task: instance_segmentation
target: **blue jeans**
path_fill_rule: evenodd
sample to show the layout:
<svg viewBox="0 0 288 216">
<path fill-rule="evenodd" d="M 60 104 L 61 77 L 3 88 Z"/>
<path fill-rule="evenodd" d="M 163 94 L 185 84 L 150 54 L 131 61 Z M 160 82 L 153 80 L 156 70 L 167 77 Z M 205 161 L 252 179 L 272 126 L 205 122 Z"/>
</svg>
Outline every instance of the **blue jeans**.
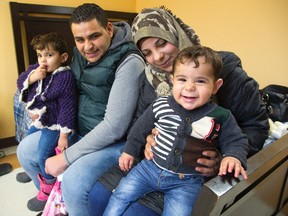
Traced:
<svg viewBox="0 0 288 216">
<path fill-rule="evenodd" d="M 118 164 L 118 160 L 123 150 L 123 147 L 126 141 L 122 140 L 103 149 L 83 156 L 70 165 L 64 173 L 62 183 L 62 191 L 66 206 L 70 216 L 89 216 L 88 207 L 88 195 L 92 187 L 103 173 L 107 171 L 114 166 Z M 17 150 L 17 155 L 21 165 L 31 178 L 38 189 L 39 189 L 39 182 L 37 178 L 37 175 L 40 171 L 38 163 L 34 156 L 37 154 L 38 142 L 42 133 L 38 131 L 23 139 L 20 143 Z"/>
<path fill-rule="evenodd" d="M 28 130 L 27 136 L 28 136 L 38 131 L 41 131 L 41 136 L 39 140 L 38 149 L 37 154 L 33 156 L 37 158 L 37 159 L 40 170 L 40 172 L 45 179 L 54 179 L 53 175 L 48 175 L 45 171 L 45 161 L 50 157 L 55 155 L 55 148 L 57 148 L 60 131 L 58 130 L 51 130 L 46 128 L 40 129 L 37 128 L 33 126 Z"/>
<path fill-rule="evenodd" d="M 34 131 L 36 132 L 32 131 L 30 132 L 34 132 L 25 137 L 19 144 L 17 150 L 17 155 L 19 162 L 24 169 L 25 171 L 30 177 L 37 188 L 39 189 L 39 181 L 37 177 L 38 173 L 41 173 L 41 169 L 38 158 L 38 157 L 35 156 L 38 155 L 38 150 L 40 147 L 40 141 L 42 137 L 42 132 L 43 131 L 39 130 Z M 55 146 L 53 150 L 55 155 Z"/>
<path fill-rule="evenodd" d="M 136 166 L 132 169 L 126 177 L 122 179 L 119 185 L 111 197 L 109 202 L 103 215 L 108 216 L 114 215 L 115 216 L 123 214 L 130 203 L 135 201 L 142 196 L 153 191 L 160 191 L 164 193 L 164 203 L 163 216 L 176 215 L 190 216 L 195 202 L 200 191 L 204 183 L 204 177 L 193 175 L 186 175 L 182 178 L 177 174 L 161 169 L 155 165 L 154 161 L 149 161 L 144 159 Z"/>
<path fill-rule="evenodd" d="M 90 214 L 90 216 L 102 216 L 112 194 L 112 192 L 105 187 L 102 183 L 98 182 L 96 182 L 96 183 L 91 190 L 89 194 L 88 201 L 88 207 Z M 133 202 L 133 203 L 129 205 L 129 206 L 124 213 L 123 216 L 136 216 L 134 215 L 141 216 L 161 216 L 149 208 L 137 202 Z"/>
</svg>

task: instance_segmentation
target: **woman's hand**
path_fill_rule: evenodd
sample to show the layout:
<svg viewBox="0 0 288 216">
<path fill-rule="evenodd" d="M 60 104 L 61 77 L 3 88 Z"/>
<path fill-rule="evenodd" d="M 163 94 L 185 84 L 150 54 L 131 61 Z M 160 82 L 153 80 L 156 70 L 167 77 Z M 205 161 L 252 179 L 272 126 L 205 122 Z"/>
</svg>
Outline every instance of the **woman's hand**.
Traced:
<svg viewBox="0 0 288 216">
<path fill-rule="evenodd" d="M 156 146 L 156 143 L 154 139 L 154 136 L 157 136 L 159 133 L 157 129 L 155 128 L 153 128 L 152 132 L 153 133 L 149 135 L 146 139 L 146 143 L 144 153 L 145 157 L 147 160 L 151 160 L 154 156 L 152 150 L 151 151 L 151 146 Z"/>
<path fill-rule="evenodd" d="M 206 176 L 208 177 L 217 175 L 219 171 L 220 163 L 222 159 L 222 157 L 217 151 L 207 150 L 208 151 L 204 151 L 203 150 L 202 155 L 206 157 L 200 158 L 197 160 L 197 164 L 198 163 L 204 166 L 205 167 L 196 167 L 195 170 L 199 172 L 204 176 Z"/>
</svg>

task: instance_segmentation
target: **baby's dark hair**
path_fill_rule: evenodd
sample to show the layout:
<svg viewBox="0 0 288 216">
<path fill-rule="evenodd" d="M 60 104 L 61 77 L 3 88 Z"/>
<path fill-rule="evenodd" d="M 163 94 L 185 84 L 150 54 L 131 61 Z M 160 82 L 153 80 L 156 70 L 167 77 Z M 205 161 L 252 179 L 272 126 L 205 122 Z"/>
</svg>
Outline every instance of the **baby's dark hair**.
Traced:
<svg viewBox="0 0 288 216">
<path fill-rule="evenodd" d="M 106 12 L 99 6 L 93 3 L 85 3 L 74 9 L 74 10 L 72 13 L 69 22 L 71 27 L 72 22 L 78 24 L 82 22 L 87 22 L 93 19 L 95 19 L 100 23 L 102 27 L 106 28 L 108 23 L 108 20 Z"/>
<path fill-rule="evenodd" d="M 178 63 L 179 64 L 183 64 L 187 62 L 192 61 L 196 64 L 195 68 L 199 67 L 199 63 L 198 58 L 202 56 L 205 57 L 205 63 L 210 63 L 212 66 L 214 70 L 214 75 L 216 80 L 220 78 L 221 76 L 222 64 L 223 66 L 222 60 L 219 54 L 211 48 L 199 45 L 195 46 L 192 46 L 185 48 L 181 51 L 178 54 L 173 63 L 173 75 Z"/>
<path fill-rule="evenodd" d="M 43 50 L 50 47 L 61 54 L 69 52 L 68 51 L 68 47 L 66 42 L 62 36 L 57 33 L 53 32 L 51 33 L 40 35 L 38 35 L 33 38 L 31 42 L 31 46 L 32 46 L 34 50 Z"/>
</svg>

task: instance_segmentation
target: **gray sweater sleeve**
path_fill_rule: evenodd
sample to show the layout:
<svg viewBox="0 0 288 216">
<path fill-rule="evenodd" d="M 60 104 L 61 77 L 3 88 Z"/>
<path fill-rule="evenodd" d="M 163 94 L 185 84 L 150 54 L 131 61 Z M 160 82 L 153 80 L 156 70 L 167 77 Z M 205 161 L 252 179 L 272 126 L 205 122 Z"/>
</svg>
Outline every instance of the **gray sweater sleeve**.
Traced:
<svg viewBox="0 0 288 216">
<path fill-rule="evenodd" d="M 82 156 L 102 149 L 114 143 L 124 136 L 130 124 L 137 105 L 140 88 L 139 81 L 140 75 L 144 70 L 145 65 L 143 59 L 139 55 L 131 54 L 124 60 L 118 68 L 115 74 L 115 78 L 109 97 L 106 112 L 103 120 L 92 130 L 79 141 L 67 149 L 64 153 L 67 164 L 71 164 Z"/>
</svg>

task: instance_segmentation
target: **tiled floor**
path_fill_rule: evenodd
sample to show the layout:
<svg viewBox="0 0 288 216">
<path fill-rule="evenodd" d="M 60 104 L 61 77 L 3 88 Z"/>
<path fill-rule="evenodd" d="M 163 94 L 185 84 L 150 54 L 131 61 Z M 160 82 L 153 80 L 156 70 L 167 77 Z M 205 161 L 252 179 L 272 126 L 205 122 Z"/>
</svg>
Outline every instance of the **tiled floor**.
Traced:
<svg viewBox="0 0 288 216">
<path fill-rule="evenodd" d="M 2 151 L 7 155 L 13 154 L 16 153 L 17 146 L 13 146 L 11 147 L 0 149 L 0 151 Z"/>
<path fill-rule="evenodd" d="M 0 149 L 0 151 L 5 151 L 5 156 L 2 158 L 0 158 L 0 164 L 5 163 L 10 163 L 14 170 L 10 173 L 0 176 L 0 197 L 2 198 L 0 202 L 0 216 L 34 216 L 38 214 L 37 212 L 33 212 L 28 210 L 27 206 L 27 201 L 33 197 L 37 194 L 37 190 L 33 183 L 31 182 L 24 184 L 22 184 L 16 181 L 16 177 L 17 173 L 25 171 L 20 165 L 17 159 L 16 152 L 17 146 L 13 146 L 5 149 Z"/>
</svg>

